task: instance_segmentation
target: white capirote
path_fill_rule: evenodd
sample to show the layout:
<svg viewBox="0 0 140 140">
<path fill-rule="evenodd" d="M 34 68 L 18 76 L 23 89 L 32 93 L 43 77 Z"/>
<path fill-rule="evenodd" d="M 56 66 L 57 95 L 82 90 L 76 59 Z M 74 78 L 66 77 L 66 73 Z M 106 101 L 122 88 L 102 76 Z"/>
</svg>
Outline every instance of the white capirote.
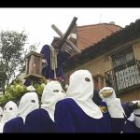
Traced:
<svg viewBox="0 0 140 140">
<path fill-rule="evenodd" d="M 41 96 L 41 101 L 42 105 L 41 103 L 41 108 L 44 108 L 47 112 L 48 110 L 49 115 L 52 120 L 53 121 L 54 121 L 54 117 L 55 105 L 57 102 L 65 98 L 65 94 L 63 89 L 61 85 L 58 81 L 50 81 L 45 87 L 43 91 L 42 98 Z"/>
<path fill-rule="evenodd" d="M 39 101 L 38 96 L 36 92 L 28 92 L 24 94 L 21 98 L 19 104 L 18 113 L 18 117 L 22 117 L 22 118 L 25 123 L 26 116 L 32 111 L 39 108 Z"/>
<path fill-rule="evenodd" d="M 98 106 L 94 103 L 92 99 L 94 95 L 93 96 L 94 90 L 94 85 L 91 73 L 87 70 L 79 70 L 75 71 L 75 72 L 71 74 L 69 81 L 69 85 L 66 93 L 66 96 L 73 99 L 86 114 L 91 117 L 95 119 L 99 119 L 103 117 L 103 115 L 101 111 Z"/>
</svg>

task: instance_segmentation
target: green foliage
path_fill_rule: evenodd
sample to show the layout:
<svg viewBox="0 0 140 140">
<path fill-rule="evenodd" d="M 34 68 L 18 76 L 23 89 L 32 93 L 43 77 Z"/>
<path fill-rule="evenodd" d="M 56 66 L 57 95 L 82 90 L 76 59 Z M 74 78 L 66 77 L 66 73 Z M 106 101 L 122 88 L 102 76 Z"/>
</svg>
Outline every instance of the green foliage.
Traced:
<svg viewBox="0 0 140 140">
<path fill-rule="evenodd" d="M 11 100 L 17 102 L 20 100 L 21 96 L 30 91 L 27 91 L 27 87 L 21 83 L 20 83 L 16 81 L 15 80 L 12 84 L 7 86 L 4 93 L 2 93 L 4 94 L 0 96 L 0 106 L 4 105 L 6 103 Z M 39 97 L 41 97 L 45 84 L 46 83 L 41 83 L 39 84 L 35 84 L 34 87 L 35 88 L 37 93 Z"/>
<path fill-rule="evenodd" d="M 30 45 L 27 53 L 24 47 L 26 43 L 28 38 L 24 31 L 20 32 L 21 33 L 14 31 L 1 31 L 0 34 L 0 56 L 2 56 L 0 62 L 0 91 L 4 92 L 2 93 L 4 94 L 0 95 L 0 105 L 5 104 L 8 100 L 18 101 L 23 94 L 27 92 L 27 88 L 21 83 L 19 81 L 15 81 L 10 85 L 9 86 L 10 80 L 16 76 L 16 72 L 19 72 L 24 70 L 25 68 L 25 56 L 26 56 L 29 51 L 36 49 L 37 46 L 33 45 Z M 43 81 L 41 81 L 39 85 L 36 85 L 37 91 L 38 94 L 41 95 L 43 90 L 42 87 L 40 87 Z"/>
<path fill-rule="evenodd" d="M 41 97 L 41 96 L 43 92 L 43 90 L 45 86 L 45 84 L 41 83 L 43 84 L 35 84 L 34 86 L 39 97 Z"/>
</svg>

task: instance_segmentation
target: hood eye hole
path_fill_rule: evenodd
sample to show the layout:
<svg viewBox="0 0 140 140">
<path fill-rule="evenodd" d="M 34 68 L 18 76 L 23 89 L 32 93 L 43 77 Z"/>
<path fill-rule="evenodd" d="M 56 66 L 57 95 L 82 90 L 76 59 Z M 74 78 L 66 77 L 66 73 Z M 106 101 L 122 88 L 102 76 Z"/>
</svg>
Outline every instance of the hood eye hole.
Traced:
<svg viewBox="0 0 140 140">
<path fill-rule="evenodd" d="M 59 92 L 59 90 L 53 90 L 53 92 Z"/>
<path fill-rule="evenodd" d="M 35 103 L 35 100 L 31 100 L 32 103 Z"/>
<path fill-rule="evenodd" d="M 86 76 L 85 81 L 90 82 L 91 80 L 87 77 Z"/>
<path fill-rule="evenodd" d="M 12 107 L 10 107 L 9 110 L 12 110 Z"/>
</svg>

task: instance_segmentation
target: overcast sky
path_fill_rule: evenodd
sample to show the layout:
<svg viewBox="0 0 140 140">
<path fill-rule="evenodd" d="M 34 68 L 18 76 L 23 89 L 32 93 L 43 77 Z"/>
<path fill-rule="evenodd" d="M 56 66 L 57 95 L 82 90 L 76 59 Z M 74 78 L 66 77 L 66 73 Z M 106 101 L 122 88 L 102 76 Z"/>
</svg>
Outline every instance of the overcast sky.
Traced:
<svg viewBox="0 0 140 140">
<path fill-rule="evenodd" d="M 52 24 L 54 24 L 64 33 L 70 24 L 73 18 L 73 17 L 77 17 L 77 25 L 79 26 L 95 24 L 102 23 L 108 23 L 112 21 L 114 21 L 116 25 L 123 27 L 130 24 L 131 22 L 135 22 L 135 20 L 140 19 L 140 8 L 0 8 L 0 31 L 2 30 L 6 31 L 7 30 L 13 30 L 21 32 L 21 31 L 25 30 L 25 33 L 29 34 L 28 35 L 28 41 L 29 45 L 35 44 L 38 45 L 38 50 L 36 51 L 40 52 L 41 49 L 44 44 L 50 44 L 54 36 L 58 36 L 55 32 L 51 27 Z"/>
</svg>

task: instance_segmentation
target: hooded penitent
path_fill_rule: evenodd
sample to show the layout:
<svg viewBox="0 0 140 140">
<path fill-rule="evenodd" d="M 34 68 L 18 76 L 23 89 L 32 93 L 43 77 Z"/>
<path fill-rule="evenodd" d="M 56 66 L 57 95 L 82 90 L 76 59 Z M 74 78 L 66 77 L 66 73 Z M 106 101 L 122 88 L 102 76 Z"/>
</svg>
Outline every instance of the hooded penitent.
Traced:
<svg viewBox="0 0 140 140">
<path fill-rule="evenodd" d="M 3 109 L 4 108 L 0 107 L 0 122 L 3 116 Z"/>
<path fill-rule="evenodd" d="M 5 123 L 14 118 L 17 116 L 18 107 L 17 107 L 16 103 L 12 102 L 14 101 L 9 101 L 9 103 L 8 101 L 4 107 L 3 116 L 0 123 L 0 132 L 3 132 L 3 127 Z"/>
<path fill-rule="evenodd" d="M 119 98 L 116 98 L 116 95 L 114 89 L 110 87 L 106 87 L 102 88 L 99 92 L 99 94 L 101 98 L 104 102 L 106 102 L 108 110 L 109 113 L 112 118 L 124 118 L 124 116 L 125 114 L 121 104 L 121 102 Z"/>
<path fill-rule="evenodd" d="M 66 95 L 68 98 L 72 98 L 80 107 L 87 115 L 93 118 L 98 119 L 102 118 L 103 116 L 102 112 L 101 111 L 98 106 L 94 103 L 92 99 L 94 95 L 93 94 L 94 88 L 94 84 L 93 82 L 91 73 L 87 70 L 78 70 L 76 71 L 70 76 L 69 85 L 67 90 Z"/>
<path fill-rule="evenodd" d="M 45 87 L 43 91 L 42 97 L 41 100 L 42 103 L 41 108 L 43 108 L 48 111 L 50 117 L 54 122 L 54 115 L 55 105 L 59 100 L 64 99 L 65 95 L 64 91 L 61 85 L 58 81 L 50 81 Z"/>
<path fill-rule="evenodd" d="M 24 122 L 25 122 L 25 119 L 28 114 L 32 111 L 38 108 L 39 108 L 39 101 L 38 96 L 36 92 L 28 92 L 24 94 L 21 98 L 19 104 L 18 115 L 20 118 L 21 116 Z"/>
</svg>

